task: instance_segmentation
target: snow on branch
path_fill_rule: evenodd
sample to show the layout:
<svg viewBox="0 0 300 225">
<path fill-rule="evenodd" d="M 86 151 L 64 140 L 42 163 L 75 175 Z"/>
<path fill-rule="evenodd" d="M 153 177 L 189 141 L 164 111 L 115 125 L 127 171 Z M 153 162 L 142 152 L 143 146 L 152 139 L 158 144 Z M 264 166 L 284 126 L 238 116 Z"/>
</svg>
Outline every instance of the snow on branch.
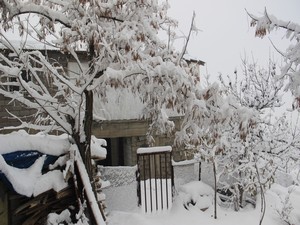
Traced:
<svg viewBox="0 0 300 225">
<path fill-rule="evenodd" d="M 261 37 L 261 38 L 265 36 L 267 33 L 267 31 L 270 32 L 275 28 L 280 28 L 285 29 L 288 33 L 294 33 L 295 35 L 299 35 L 300 33 L 300 26 L 297 24 L 290 21 L 283 21 L 276 18 L 275 16 L 268 14 L 267 10 L 265 8 L 264 14 L 262 17 L 258 17 L 248 12 L 246 13 L 250 16 L 252 20 L 250 24 L 252 27 L 256 27 L 256 31 L 255 36 Z"/>
<path fill-rule="evenodd" d="M 289 38 L 292 44 L 287 48 L 285 53 L 283 54 L 286 60 L 286 65 L 282 69 L 282 77 L 286 76 L 290 79 L 285 89 L 290 90 L 295 97 L 294 102 L 292 106 L 293 109 L 300 109 L 300 66 L 299 68 L 300 62 L 300 25 L 292 22 L 281 21 L 274 16 L 268 14 L 266 9 L 262 17 L 257 17 L 247 12 L 252 19 L 250 25 L 255 28 L 255 36 L 262 37 L 266 36 L 267 32 L 272 32 L 276 28 L 282 29 L 286 31 L 286 38 Z"/>
<path fill-rule="evenodd" d="M 67 27 L 70 27 L 70 22 L 67 16 L 66 16 L 62 13 L 57 12 L 57 10 L 51 9 L 49 7 L 45 6 L 40 6 L 34 3 L 26 2 L 24 3 L 20 2 L 16 2 L 13 4 L 7 0 L 3 0 L 2 3 L 3 4 L 5 8 L 8 12 L 9 17 L 5 19 L 10 20 L 14 17 L 17 16 L 24 14 L 34 13 L 35 14 L 39 14 L 46 17 L 50 20 L 52 21 L 56 21 L 62 24 Z"/>
</svg>

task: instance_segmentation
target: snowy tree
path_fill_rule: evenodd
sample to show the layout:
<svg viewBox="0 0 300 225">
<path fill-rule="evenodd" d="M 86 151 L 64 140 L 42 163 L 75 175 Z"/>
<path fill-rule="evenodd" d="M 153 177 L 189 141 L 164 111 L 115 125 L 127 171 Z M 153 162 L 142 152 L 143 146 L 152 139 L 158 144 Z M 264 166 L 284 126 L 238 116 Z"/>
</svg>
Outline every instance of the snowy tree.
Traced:
<svg viewBox="0 0 300 225">
<path fill-rule="evenodd" d="M 262 38 L 272 31 L 276 29 L 283 29 L 286 33 L 286 38 L 291 41 L 291 45 L 287 48 L 285 52 L 281 52 L 277 50 L 284 56 L 286 65 L 282 69 L 282 77 L 286 76 L 290 79 L 286 89 L 291 91 L 295 98 L 293 105 L 294 108 L 300 108 L 300 50 L 299 52 L 300 46 L 300 26 L 297 24 L 290 21 L 283 21 L 278 19 L 274 16 L 270 15 L 265 9 L 264 15 L 260 17 L 248 13 L 252 20 L 250 25 L 255 28 L 255 36 Z"/>
<path fill-rule="evenodd" d="M 246 107 L 253 108 L 261 112 L 266 109 L 273 109 L 279 107 L 283 105 L 282 98 L 282 93 L 284 85 L 284 79 L 278 79 L 277 68 L 276 64 L 270 60 L 267 68 L 260 67 L 257 62 L 249 63 L 247 59 L 242 59 L 242 74 L 239 74 L 237 70 L 234 72 L 234 76 L 227 76 L 227 82 L 220 74 L 219 78 L 222 84 L 237 100 L 242 105 Z"/>
<path fill-rule="evenodd" d="M 288 83 L 285 90 L 290 90 L 295 98 L 292 106 L 293 109 L 298 109 L 299 112 L 300 104 L 300 64 L 299 66 L 300 60 L 300 26 L 297 24 L 290 21 L 282 21 L 271 15 L 265 10 L 264 15 L 260 17 L 248 13 L 252 20 L 250 24 L 253 27 L 255 27 L 255 36 L 263 38 L 265 36 L 269 33 L 276 29 L 284 30 L 286 34 L 286 38 L 290 40 L 291 44 L 286 50 L 285 52 L 281 52 L 281 51 L 277 49 L 278 52 L 284 57 L 285 61 L 285 65 L 282 69 L 280 78 L 284 77 L 288 77 Z M 289 152 L 287 148 L 283 147 L 285 153 Z M 289 140 L 291 137 L 295 137 L 292 135 L 291 136 L 287 136 Z M 291 134 L 295 134 L 294 130 Z M 293 143 L 297 143 L 297 139 L 296 142 L 293 141 Z M 286 144 L 280 143 L 284 146 Z M 288 149 L 290 150 L 291 145 Z"/>
<path fill-rule="evenodd" d="M 2 26 L 0 43 L 8 50 L 0 54 L 1 87 L 0 94 L 19 102 L 32 109 L 36 109 L 36 118 L 34 124 L 25 123 L 20 117 L 21 124 L 16 128 L 29 128 L 46 132 L 55 131 L 65 132 L 70 136 L 72 141 L 76 144 L 89 176 L 89 181 L 93 179 L 90 153 L 91 129 L 93 118 L 93 101 L 95 93 L 99 98 L 106 99 L 106 90 L 108 86 L 116 88 L 121 87 L 130 89 L 134 93 L 138 94 L 147 106 L 144 111 L 144 118 L 152 119 L 151 132 L 170 132 L 175 125 L 167 119 L 164 108 L 172 108 L 182 113 L 185 108 L 185 99 L 189 96 L 199 79 L 183 59 L 183 52 L 177 52 L 158 38 L 158 31 L 165 31 L 168 35 L 176 22 L 167 16 L 168 5 L 154 0 L 148 0 L 84 1 L 80 0 L 56 1 L 37 1 L 33 0 L 21 1 L 2 0 L 0 4 L 1 28 Z M 68 70 L 57 61 L 53 62 L 39 50 L 25 50 L 26 41 L 29 36 L 42 43 L 56 48 L 66 55 L 70 55 L 77 63 L 79 73 L 71 77 Z M 4 31 L 9 31 L 17 28 L 24 41 L 18 46 L 14 45 L 6 35 Z M 88 58 L 87 70 L 80 60 L 76 50 L 86 51 Z M 23 91 L 12 91 L 4 87 L 10 85 L 19 85 Z"/>
<path fill-rule="evenodd" d="M 284 114 L 283 116 L 279 117 L 276 121 L 269 125 L 265 127 L 264 132 L 261 132 L 261 140 L 265 142 L 267 147 L 262 150 L 270 156 L 278 170 L 284 173 L 289 174 L 299 163 L 299 154 L 300 141 L 299 118 L 299 114 L 297 115 L 297 119 L 294 121 L 288 118 L 288 116 Z"/>
<path fill-rule="evenodd" d="M 214 217 L 217 218 L 217 191 L 220 187 L 219 186 L 221 172 L 224 162 L 229 164 L 229 161 L 226 162 L 225 157 L 228 161 L 233 155 L 233 142 L 237 144 L 235 150 L 242 152 L 241 143 L 246 139 L 250 131 L 255 124 L 255 112 L 248 108 L 242 106 L 233 98 L 235 97 L 226 94 L 226 89 L 222 89 L 216 82 L 206 88 L 197 90 L 194 96 L 190 99 L 180 131 L 176 133 L 175 144 L 188 149 L 195 149 L 201 159 L 211 163 L 213 169 L 215 194 L 214 203 L 215 210 Z"/>
<path fill-rule="evenodd" d="M 290 21 L 283 21 L 270 14 L 265 10 L 264 15 L 260 17 L 248 13 L 252 20 L 250 24 L 253 27 L 255 27 L 255 36 L 262 38 L 266 36 L 270 33 L 275 30 L 282 30 L 286 33 L 286 37 L 291 43 L 289 47 L 284 51 L 279 50 L 275 47 L 278 52 L 284 57 L 285 61 L 285 66 L 281 70 L 281 75 L 276 77 L 277 79 L 288 78 L 288 83 L 285 88 L 285 90 L 290 90 L 295 98 L 291 108 L 298 109 L 299 112 L 300 104 L 300 35 L 300 28 L 299 24 L 294 23 Z M 294 158 L 296 146 L 298 146 L 299 140 L 298 135 L 299 137 L 298 118 L 295 126 L 292 124 L 286 125 L 287 121 L 283 122 L 281 118 L 278 124 L 282 126 L 278 126 L 275 140 L 278 141 L 272 141 L 272 146 L 276 146 L 275 151 L 280 158 L 287 162 Z M 283 133 L 283 127 L 287 128 Z M 274 148 L 271 153 L 274 154 Z M 280 140 L 277 138 L 281 136 Z M 274 132 L 272 135 L 274 136 Z"/>
<path fill-rule="evenodd" d="M 252 128 L 244 142 L 229 141 L 231 146 L 230 151 L 233 151 L 229 159 L 225 159 L 225 167 L 224 174 L 231 183 L 223 182 L 224 187 L 232 192 L 238 201 L 237 208 L 244 205 L 245 193 L 253 195 L 257 192 L 257 188 L 261 188 L 261 196 L 264 196 L 264 191 L 268 186 L 274 182 L 275 172 L 284 168 L 285 162 L 289 162 L 297 155 L 295 155 L 299 140 L 297 136 L 298 131 L 297 126 L 291 126 L 285 115 L 275 119 L 270 113 L 277 107 L 283 106 L 282 98 L 284 85 L 284 80 L 278 78 L 276 70 L 276 65 L 270 61 L 267 69 L 261 68 L 255 63 L 250 64 L 245 60 L 243 60 L 243 73 L 240 77 L 236 71 L 234 78 L 229 77 L 227 82 L 220 75 L 220 80 L 224 88 L 243 106 L 256 111 L 258 116 L 255 121 L 256 125 Z"/>
<path fill-rule="evenodd" d="M 225 157 L 224 164 L 223 177 L 225 177 L 221 183 L 224 189 L 230 191 L 233 195 L 236 210 L 245 205 L 245 195 L 255 195 L 259 186 L 262 181 L 265 185 L 273 179 L 275 169 L 271 161 L 271 157 L 267 157 L 268 142 L 265 135 L 270 134 L 265 130 L 272 124 L 266 115 L 266 110 L 282 106 L 281 96 L 281 92 L 284 84 L 282 79 L 277 79 L 276 74 L 276 66 L 270 59 L 268 69 L 261 68 L 255 63 L 249 63 L 245 58 L 242 62 L 242 76 L 235 71 L 234 77 L 227 76 L 228 81 L 226 81 L 220 76 L 220 81 L 229 94 L 233 96 L 239 104 L 247 108 L 255 111 L 257 116 L 255 122 L 255 126 L 252 126 L 248 136 L 241 142 L 231 138 L 230 144 L 229 157 Z M 258 174 L 261 170 L 263 174 Z"/>
</svg>

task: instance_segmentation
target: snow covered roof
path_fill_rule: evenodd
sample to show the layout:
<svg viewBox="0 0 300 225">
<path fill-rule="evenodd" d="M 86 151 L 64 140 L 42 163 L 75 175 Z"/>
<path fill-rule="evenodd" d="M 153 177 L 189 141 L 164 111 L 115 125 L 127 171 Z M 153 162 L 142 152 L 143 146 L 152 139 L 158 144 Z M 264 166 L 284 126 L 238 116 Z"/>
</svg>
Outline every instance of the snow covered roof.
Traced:
<svg viewBox="0 0 300 225">
<path fill-rule="evenodd" d="M 186 54 L 183 56 L 184 60 L 186 60 L 188 62 L 197 63 L 199 65 L 204 66 L 205 64 L 205 62 L 201 60 L 196 57 L 194 57 L 188 54 Z"/>
<path fill-rule="evenodd" d="M 137 120 L 141 119 L 144 110 L 146 106 L 146 103 L 143 103 L 139 96 L 136 95 L 127 89 L 116 89 L 108 87 L 107 90 L 107 99 L 110 100 L 106 102 L 95 96 L 94 99 L 94 119 L 100 121 L 104 121 L 105 120 L 109 121 L 114 120 Z M 177 117 L 182 115 L 173 110 L 169 109 L 164 109 L 169 117 Z"/>
<path fill-rule="evenodd" d="M 44 43 L 32 40 L 28 40 L 25 42 L 24 42 L 20 40 L 10 40 L 10 42 L 9 43 L 13 45 L 15 48 L 20 49 L 20 48 L 28 50 L 55 50 L 59 51 L 59 48 L 58 48 L 53 45 L 51 45 Z M 7 47 L 1 43 L 0 44 L 0 49 L 7 49 Z"/>
<path fill-rule="evenodd" d="M 118 89 L 107 87 L 106 99 L 109 99 L 109 101 L 104 101 L 96 96 L 95 94 L 94 99 L 94 118 L 96 121 L 111 120 L 139 120 L 143 116 L 143 112 L 146 106 L 142 101 L 139 96 L 134 94 L 126 88 L 122 89 L 120 88 Z M 17 48 L 23 48 L 29 50 L 35 50 L 35 49 L 43 51 L 55 51 L 60 52 L 60 49 L 53 46 L 49 45 L 33 40 L 29 40 L 24 43 L 19 40 L 12 40 L 11 43 Z M 183 58 L 188 62 L 196 63 L 199 65 L 204 65 L 204 62 L 186 54 Z M 79 69 L 77 63 L 72 62 L 68 60 L 68 67 L 69 71 L 77 72 Z M 169 109 L 165 109 L 166 113 L 169 117 L 174 117 L 181 116 L 176 112 Z M 83 62 L 83 67 L 87 69 L 90 68 L 87 66 L 88 62 Z M 7 49 L 4 45 L 0 43 L 0 49 Z M 85 53 L 81 50 L 76 52 Z"/>
<path fill-rule="evenodd" d="M 33 50 L 50 51 L 55 51 L 60 52 L 60 49 L 53 44 L 49 43 L 40 42 L 35 40 L 26 40 L 26 42 L 19 40 L 10 40 L 9 44 L 12 44 L 13 47 L 17 49 Z M 79 48 L 75 51 L 78 53 L 82 53 L 86 52 L 86 50 L 82 48 Z M 0 42 L 0 49 L 7 49 L 7 47 Z"/>
</svg>

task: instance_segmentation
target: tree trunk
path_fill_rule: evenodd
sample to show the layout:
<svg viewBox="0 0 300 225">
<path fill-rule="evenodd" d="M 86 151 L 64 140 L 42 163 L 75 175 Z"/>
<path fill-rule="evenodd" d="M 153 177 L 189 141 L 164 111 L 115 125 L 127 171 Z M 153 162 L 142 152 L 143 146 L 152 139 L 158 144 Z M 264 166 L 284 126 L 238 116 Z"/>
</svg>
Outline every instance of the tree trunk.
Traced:
<svg viewBox="0 0 300 225">
<path fill-rule="evenodd" d="M 85 91 L 86 102 L 85 111 L 85 117 L 83 122 L 85 134 L 80 134 L 80 131 L 77 131 L 75 127 L 75 123 L 74 118 L 70 118 L 70 124 L 72 125 L 73 129 L 73 138 L 77 146 L 80 153 L 82 159 L 85 165 L 90 179 L 94 178 L 93 177 L 91 159 L 91 134 L 93 118 L 93 95 L 92 91 Z M 82 142 L 81 138 L 81 135 L 85 135 L 85 138 Z"/>
<path fill-rule="evenodd" d="M 96 185 L 94 181 L 94 177 L 93 170 L 91 154 L 91 137 L 92 133 L 93 113 L 93 92 L 91 91 L 85 90 L 84 95 L 85 93 L 85 111 L 84 115 L 85 115 L 83 122 L 84 132 L 84 134 L 80 134 L 80 131 L 75 131 L 75 122 L 73 118 L 71 119 L 71 123 L 73 127 L 73 137 L 78 149 L 88 175 L 91 185 L 94 194 L 97 200 L 97 194 Z M 83 186 L 78 188 L 83 190 L 78 190 L 78 192 L 80 195 L 81 201 L 87 197 L 83 195 L 83 191 L 86 188 Z M 101 205 L 98 203 L 99 208 L 103 218 L 105 221 L 105 216 Z M 80 177 L 80 174 L 75 169 L 75 175 Z M 85 136 L 84 140 L 81 139 L 81 135 Z M 96 221 L 96 219 L 93 214 L 92 216 L 93 218 L 91 222 L 95 219 Z"/>
<path fill-rule="evenodd" d="M 85 90 L 86 104 L 85 110 L 84 127 L 85 137 L 86 137 L 84 145 L 84 151 L 85 149 L 84 157 L 81 155 L 90 179 L 92 181 L 94 176 L 93 175 L 91 160 L 91 138 L 92 132 L 93 112 L 93 93 L 90 89 L 90 91 Z M 94 183 L 92 183 L 93 188 L 94 190 Z"/>
<path fill-rule="evenodd" d="M 214 219 L 217 219 L 217 180 L 216 167 L 214 159 L 212 162 L 213 166 L 214 182 Z"/>
<path fill-rule="evenodd" d="M 257 161 L 256 159 L 255 166 L 255 167 L 257 175 L 259 185 L 261 193 L 261 215 L 259 223 L 259 225 L 262 225 L 263 220 L 265 215 L 266 207 L 266 201 L 264 193 L 264 188 L 261 182 L 260 177 L 259 171 L 257 165 Z"/>
</svg>

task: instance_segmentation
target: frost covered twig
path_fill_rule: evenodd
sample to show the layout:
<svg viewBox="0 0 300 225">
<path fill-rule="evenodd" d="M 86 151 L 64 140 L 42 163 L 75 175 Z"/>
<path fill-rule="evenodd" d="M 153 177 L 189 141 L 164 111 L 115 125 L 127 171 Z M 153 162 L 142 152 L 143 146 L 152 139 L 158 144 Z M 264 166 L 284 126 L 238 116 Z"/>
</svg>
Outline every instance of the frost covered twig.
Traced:
<svg viewBox="0 0 300 225">
<path fill-rule="evenodd" d="M 295 98 L 293 105 L 293 109 L 300 109 L 300 85 L 299 72 L 300 68 L 299 64 L 300 60 L 300 56 L 299 52 L 300 46 L 300 25 L 289 21 L 282 21 L 271 15 L 265 10 L 263 17 L 257 17 L 247 12 L 249 16 L 250 16 L 252 20 L 250 24 L 253 27 L 255 27 L 255 35 L 262 38 L 267 35 L 267 32 L 271 32 L 275 29 L 283 29 L 286 33 L 286 38 L 289 38 L 290 41 L 296 41 L 288 47 L 284 55 L 286 61 L 286 65 L 282 69 L 282 76 L 289 76 L 289 82 L 286 89 L 291 91 Z"/>
<path fill-rule="evenodd" d="M 195 19 L 196 15 L 194 11 L 193 14 L 192 19 L 189 31 L 187 38 L 186 36 L 185 44 L 182 51 L 180 56 L 178 60 L 178 64 L 183 58 L 184 54 L 186 54 L 186 50 L 190 39 L 190 37 L 193 31 L 197 31 L 197 28 L 195 26 Z"/>
</svg>

